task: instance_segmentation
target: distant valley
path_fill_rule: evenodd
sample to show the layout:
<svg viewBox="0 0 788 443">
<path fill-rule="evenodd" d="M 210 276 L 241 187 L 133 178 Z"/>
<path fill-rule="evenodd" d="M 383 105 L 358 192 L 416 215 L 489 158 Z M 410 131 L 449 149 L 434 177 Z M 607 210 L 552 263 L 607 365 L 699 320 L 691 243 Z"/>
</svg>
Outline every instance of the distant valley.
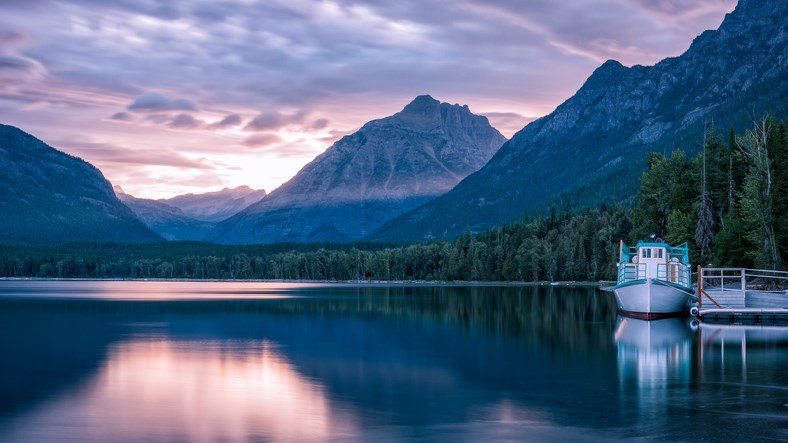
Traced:
<svg viewBox="0 0 788 443">
<path fill-rule="evenodd" d="M 245 186 L 200 194 L 187 194 L 159 200 L 137 198 L 123 192 L 122 188 L 115 186 L 115 191 L 119 199 L 135 213 L 145 225 L 168 240 L 204 240 L 206 235 L 211 231 L 217 222 L 230 217 L 263 198 L 267 193 L 263 190 L 255 190 Z"/>
</svg>

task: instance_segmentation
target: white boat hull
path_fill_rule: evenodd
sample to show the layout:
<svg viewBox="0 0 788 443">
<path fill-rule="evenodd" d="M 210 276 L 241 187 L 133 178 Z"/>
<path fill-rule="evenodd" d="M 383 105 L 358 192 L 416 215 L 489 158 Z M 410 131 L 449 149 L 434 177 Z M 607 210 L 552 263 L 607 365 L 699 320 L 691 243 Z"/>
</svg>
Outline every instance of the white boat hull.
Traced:
<svg viewBox="0 0 788 443">
<path fill-rule="evenodd" d="M 638 317 L 651 318 L 663 317 L 684 312 L 692 293 L 691 289 L 668 283 L 660 280 L 646 279 L 623 283 L 613 287 L 618 308 L 624 313 Z"/>
</svg>

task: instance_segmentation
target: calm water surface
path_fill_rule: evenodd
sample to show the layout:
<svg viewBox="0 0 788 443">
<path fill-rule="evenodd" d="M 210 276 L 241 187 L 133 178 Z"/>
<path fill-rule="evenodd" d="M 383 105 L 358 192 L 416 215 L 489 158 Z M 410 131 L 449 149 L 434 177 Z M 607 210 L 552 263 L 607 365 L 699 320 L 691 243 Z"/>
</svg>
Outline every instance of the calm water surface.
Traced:
<svg viewBox="0 0 788 443">
<path fill-rule="evenodd" d="M 0 281 L 0 442 L 61 442 L 370 441 L 788 441 L 788 328 L 697 325 L 684 318 L 646 322 L 617 316 L 611 294 L 589 289 L 559 287 L 389 286 L 202 282 Z"/>
</svg>

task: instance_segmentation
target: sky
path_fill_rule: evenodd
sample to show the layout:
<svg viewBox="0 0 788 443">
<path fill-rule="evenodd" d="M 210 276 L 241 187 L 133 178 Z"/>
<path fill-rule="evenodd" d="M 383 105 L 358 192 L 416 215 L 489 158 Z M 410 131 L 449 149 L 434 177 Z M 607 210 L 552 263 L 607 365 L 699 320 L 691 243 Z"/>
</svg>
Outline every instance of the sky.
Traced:
<svg viewBox="0 0 788 443">
<path fill-rule="evenodd" d="M 157 198 L 245 185 L 272 191 L 345 134 L 353 133 L 367 121 L 396 113 L 418 95 L 429 94 L 441 101 L 468 105 L 473 113 L 485 115 L 507 138 L 534 119 L 547 114 L 577 91 L 594 69 L 610 58 L 628 65 L 651 65 L 666 57 L 680 55 L 703 30 L 717 28 L 736 0 L 387 0 L 360 2 L 348 0 L 0 0 L 0 123 L 14 125 L 61 150 L 97 165 L 109 181 L 138 197 Z"/>
</svg>

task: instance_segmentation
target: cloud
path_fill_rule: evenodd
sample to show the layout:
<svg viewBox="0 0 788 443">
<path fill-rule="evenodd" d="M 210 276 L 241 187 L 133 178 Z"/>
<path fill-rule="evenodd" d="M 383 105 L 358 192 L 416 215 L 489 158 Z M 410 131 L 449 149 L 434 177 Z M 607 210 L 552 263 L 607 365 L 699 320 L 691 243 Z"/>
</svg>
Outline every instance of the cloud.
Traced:
<svg viewBox="0 0 788 443">
<path fill-rule="evenodd" d="M 240 115 L 236 114 L 229 114 L 221 120 L 211 124 L 209 126 L 210 129 L 222 129 L 230 127 L 238 126 L 242 123 L 242 119 Z"/>
<path fill-rule="evenodd" d="M 4 56 L 0 56 L 0 69 L 4 69 L 24 71 L 32 70 L 34 65 L 24 58 L 18 57 Z"/>
<path fill-rule="evenodd" d="M 348 130 L 344 131 L 338 130 L 331 130 L 327 136 L 317 139 L 322 142 L 330 145 L 334 143 L 343 137 L 351 134 L 355 132 L 355 130 Z"/>
<path fill-rule="evenodd" d="M 153 114 L 145 115 L 144 120 L 152 122 L 156 124 L 166 124 L 170 122 L 172 118 L 170 114 L 162 114 L 157 113 Z"/>
<path fill-rule="evenodd" d="M 0 0 L 0 107 L 18 110 L 8 114 L 10 122 L 26 123 L 30 131 L 45 138 L 62 138 L 70 134 L 93 134 L 102 141 L 148 147 L 152 138 L 169 146 L 187 146 L 215 161 L 229 158 L 227 168 L 248 166 L 249 161 L 229 155 L 232 138 L 217 129 L 240 128 L 254 134 L 310 132 L 331 142 L 341 132 L 394 113 L 425 89 L 441 100 L 487 110 L 491 122 L 503 132 L 515 131 L 531 117 L 545 115 L 574 93 L 601 62 L 612 57 L 626 65 L 655 63 L 663 57 L 681 54 L 700 31 L 717 26 L 737 0 L 566 0 L 561 2 L 509 0 L 402 0 L 394 2 L 359 2 L 355 0 L 312 2 L 221 0 L 214 1 L 94 0 Z M 288 133 L 287 143 L 275 144 L 270 136 L 255 140 L 254 154 L 272 168 L 255 176 L 282 176 L 283 155 L 293 165 L 310 161 L 322 142 L 309 137 L 294 142 Z M 116 111 L 126 111 L 139 125 L 116 125 L 124 117 Z M 143 165 L 128 162 L 129 174 Z M 260 182 L 255 185 L 273 188 L 278 183 Z"/>
<path fill-rule="evenodd" d="M 243 141 L 244 145 L 252 147 L 260 147 L 267 146 L 283 142 L 282 141 L 282 138 L 275 134 L 268 133 L 264 134 L 256 134 L 249 137 Z"/>
<path fill-rule="evenodd" d="M 304 111 L 300 111 L 293 114 L 285 114 L 274 111 L 268 111 L 260 114 L 250 121 L 243 129 L 247 131 L 257 131 L 276 130 L 290 125 L 302 123 L 306 117 L 306 113 Z"/>
<path fill-rule="evenodd" d="M 167 126 L 173 129 L 196 129 L 204 126 L 204 122 L 201 121 L 186 113 L 182 113 L 173 117 L 167 124 Z"/>
<path fill-rule="evenodd" d="M 707 19 L 709 15 L 716 15 L 722 5 L 731 10 L 738 0 L 697 0 L 690 2 L 678 0 L 625 0 L 629 3 L 641 9 L 647 13 L 654 15 L 655 19 L 664 20 L 670 23 L 682 22 L 692 20 L 703 20 Z"/>
<path fill-rule="evenodd" d="M 20 32 L 16 31 L 5 31 L 0 33 L 0 43 L 5 47 L 16 46 L 21 45 L 29 41 L 29 36 Z"/>
<path fill-rule="evenodd" d="M 176 99 L 172 100 L 161 94 L 150 92 L 142 95 L 136 98 L 135 101 L 128 106 L 128 110 L 143 111 L 168 111 L 175 110 L 196 111 L 197 107 L 193 102 L 185 99 Z"/>
<path fill-rule="evenodd" d="M 168 149 L 157 149 L 131 148 L 110 143 L 98 142 L 89 137 L 81 136 L 72 136 L 59 140 L 53 141 L 52 145 L 93 163 L 116 166 L 121 165 L 125 167 L 134 166 L 160 166 L 210 171 L 215 168 L 212 164 L 204 160 L 197 160 L 189 158 L 178 152 Z"/>
<path fill-rule="evenodd" d="M 117 121 L 126 122 L 130 122 L 134 120 L 133 116 L 130 114 L 126 112 L 118 112 L 109 117 L 109 119 Z"/>
<path fill-rule="evenodd" d="M 529 117 L 513 112 L 488 112 L 483 114 L 490 120 L 490 124 L 501 132 L 509 137 L 515 132 L 523 128 L 527 124 L 536 119 L 535 117 Z"/>
<path fill-rule="evenodd" d="M 308 125 L 308 129 L 317 131 L 320 130 L 327 128 L 330 122 L 328 119 L 324 118 L 320 118 L 318 119 L 313 121 Z"/>
<path fill-rule="evenodd" d="M 320 118 L 310 121 L 308 118 L 308 113 L 304 111 L 299 111 L 292 114 L 286 114 L 274 111 L 269 111 L 258 115 L 245 125 L 243 129 L 250 132 L 259 131 L 273 131 L 288 127 L 296 126 L 303 131 L 319 131 L 327 128 L 330 122 L 327 118 Z"/>
<path fill-rule="evenodd" d="M 9 77 L 13 80 L 19 80 L 14 76 L 25 76 L 37 78 L 43 78 L 46 73 L 46 70 L 42 64 L 33 59 L 14 55 L 4 55 L 0 54 L 0 76 L 5 77 Z"/>
</svg>

